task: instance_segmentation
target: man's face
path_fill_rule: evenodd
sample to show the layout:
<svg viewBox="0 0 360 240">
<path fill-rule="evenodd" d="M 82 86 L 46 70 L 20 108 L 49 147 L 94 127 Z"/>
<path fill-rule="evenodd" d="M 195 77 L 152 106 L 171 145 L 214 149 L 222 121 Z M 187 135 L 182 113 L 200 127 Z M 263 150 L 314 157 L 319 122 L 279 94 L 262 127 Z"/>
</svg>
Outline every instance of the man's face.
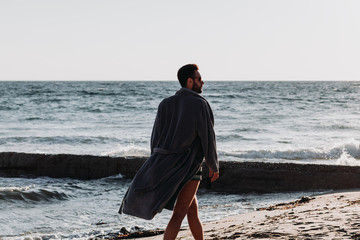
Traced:
<svg viewBox="0 0 360 240">
<path fill-rule="evenodd" d="M 194 82 L 192 90 L 198 93 L 202 93 L 202 88 L 204 84 L 204 82 L 202 81 L 200 73 L 197 71 L 196 70 L 194 76 L 193 80 L 193 84 Z"/>
</svg>

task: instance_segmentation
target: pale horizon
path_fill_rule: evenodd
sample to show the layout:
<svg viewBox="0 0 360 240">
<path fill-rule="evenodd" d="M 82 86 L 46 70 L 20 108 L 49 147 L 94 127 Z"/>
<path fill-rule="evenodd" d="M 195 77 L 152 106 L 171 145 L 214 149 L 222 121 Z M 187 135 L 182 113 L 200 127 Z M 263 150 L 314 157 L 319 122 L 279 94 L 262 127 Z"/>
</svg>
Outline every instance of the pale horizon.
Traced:
<svg viewBox="0 0 360 240">
<path fill-rule="evenodd" d="M 355 0 L 317 0 L 313 1 L 277 0 L 272 1 L 262 0 L 229 0 L 225 1 L 211 0 L 185 1 L 177 2 L 161 0 L 148 1 L 144 0 L 125 1 L 105 0 L 52 1 L 40 0 L 0 0 L 0 30 L 2 34 L 0 48 L 0 81 L 148 81 L 176 81 L 176 71 L 183 65 L 189 63 L 197 63 L 204 81 L 360 81 L 360 75 L 360 16 L 357 12 L 360 7 L 360 2 Z"/>
</svg>

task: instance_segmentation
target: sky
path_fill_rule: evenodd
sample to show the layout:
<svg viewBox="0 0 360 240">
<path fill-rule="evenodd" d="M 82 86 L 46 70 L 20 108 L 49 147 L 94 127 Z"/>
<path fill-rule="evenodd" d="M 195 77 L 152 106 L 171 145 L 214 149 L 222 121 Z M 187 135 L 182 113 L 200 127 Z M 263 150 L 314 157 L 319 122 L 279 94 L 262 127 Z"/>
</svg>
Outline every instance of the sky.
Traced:
<svg viewBox="0 0 360 240">
<path fill-rule="evenodd" d="M 360 80 L 360 1 L 354 0 L 171 0 L 0 0 L 0 80 L 176 80 L 176 72 L 183 64 L 196 63 L 204 80 Z"/>
</svg>

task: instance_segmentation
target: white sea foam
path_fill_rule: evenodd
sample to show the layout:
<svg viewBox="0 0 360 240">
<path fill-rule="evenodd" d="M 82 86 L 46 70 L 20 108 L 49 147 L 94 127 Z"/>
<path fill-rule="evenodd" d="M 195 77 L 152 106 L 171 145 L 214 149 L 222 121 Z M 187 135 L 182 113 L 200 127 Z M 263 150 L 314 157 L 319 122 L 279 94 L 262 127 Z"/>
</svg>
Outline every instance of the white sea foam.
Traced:
<svg viewBox="0 0 360 240">
<path fill-rule="evenodd" d="M 341 165 L 356 166 L 360 166 L 360 159 L 356 159 L 346 151 L 344 151 L 340 157 L 341 158 L 337 159 L 336 164 Z"/>
<path fill-rule="evenodd" d="M 28 185 L 30 186 L 18 187 L 14 187 L 16 186 L 10 187 L 0 187 L 0 192 L 21 192 L 28 191 L 30 189 L 35 187 L 35 185 Z"/>
<path fill-rule="evenodd" d="M 232 160 L 236 158 L 240 160 L 253 160 L 257 161 L 266 160 L 278 160 L 276 161 L 291 160 L 309 162 L 313 161 L 315 164 L 317 159 L 323 162 L 321 163 L 328 161 L 329 164 L 333 164 L 336 160 L 336 164 L 349 165 L 358 165 L 358 162 L 360 162 L 360 142 L 353 140 L 352 141 L 334 146 L 330 148 L 319 148 L 297 149 L 286 149 L 274 150 L 276 149 L 268 150 L 255 150 L 219 151 L 219 157 L 220 159 L 228 157 L 232 157 Z"/>
<path fill-rule="evenodd" d="M 292 148 L 286 149 L 271 149 L 249 150 L 226 150 L 218 149 L 219 159 L 221 160 L 260 161 L 266 160 L 282 162 L 287 161 L 309 163 L 316 163 L 339 164 L 346 165 L 356 165 L 360 158 L 360 142 L 353 139 L 345 143 L 339 144 L 335 144 L 331 147 L 327 148 L 302 148 L 296 149 Z M 132 143 L 128 145 L 118 145 L 117 149 L 107 152 L 102 153 L 103 156 L 120 157 L 147 157 L 151 154 L 149 148 L 145 148 Z"/>
<path fill-rule="evenodd" d="M 109 152 L 104 152 L 100 155 L 106 156 L 117 157 L 144 157 L 149 156 L 150 152 L 148 147 L 146 150 L 146 148 L 139 146 L 138 146 L 133 143 L 130 144 L 126 146 L 120 145 L 118 145 L 117 149 L 114 150 Z"/>
<path fill-rule="evenodd" d="M 118 174 L 104 178 L 107 179 L 123 179 L 124 176 L 121 174 Z"/>
</svg>

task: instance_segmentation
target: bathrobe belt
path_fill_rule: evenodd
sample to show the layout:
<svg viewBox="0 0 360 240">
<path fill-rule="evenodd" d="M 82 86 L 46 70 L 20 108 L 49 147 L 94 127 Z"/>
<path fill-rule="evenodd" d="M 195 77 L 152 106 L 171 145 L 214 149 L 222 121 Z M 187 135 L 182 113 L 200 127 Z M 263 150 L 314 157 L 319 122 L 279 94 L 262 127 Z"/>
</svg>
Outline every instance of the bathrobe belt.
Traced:
<svg viewBox="0 0 360 240">
<path fill-rule="evenodd" d="M 164 155 L 179 154 L 188 152 L 185 158 L 187 158 L 191 152 L 191 148 L 177 150 L 173 151 L 160 148 L 154 148 L 153 151 L 154 153 L 158 153 Z M 134 188 L 134 192 L 145 192 L 154 190 L 156 188 L 163 182 L 162 179 L 155 184 L 156 185 L 150 186 L 146 186 L 138 187 Z"/>
<path fill-rule="evenodd" d="M 190 153 L 191 149 L 191 148 L 184 149 L 174 150 L 169 150 L 161 148 L 154 148 L 153 151 L 155 153 L 163 154 L 164 155 L 179 154 L 183 153 L 188 152 L 188 154 Z"/>
</svg>

